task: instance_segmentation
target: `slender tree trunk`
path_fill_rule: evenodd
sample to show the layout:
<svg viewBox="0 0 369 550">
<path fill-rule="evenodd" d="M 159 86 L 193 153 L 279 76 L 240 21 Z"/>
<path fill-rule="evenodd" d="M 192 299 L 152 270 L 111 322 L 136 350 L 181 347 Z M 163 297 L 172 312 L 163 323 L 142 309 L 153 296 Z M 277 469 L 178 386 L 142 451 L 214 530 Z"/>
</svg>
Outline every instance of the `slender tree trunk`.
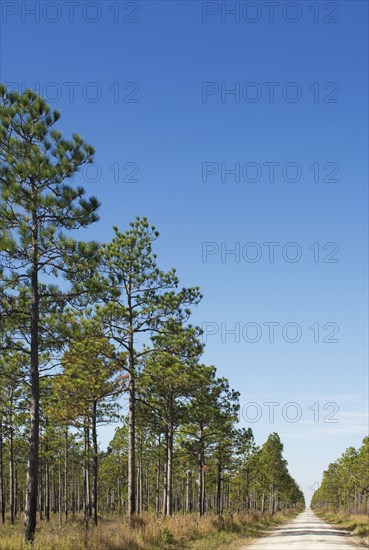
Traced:
<svg viewBox="0 0 369 550">
<path fill-rule="evenodd" d="M 191 507 L 192 502 L 190 498 L 191 480 L 191 470 L 187 470 L 186 475 L 186 502 L 185 509 L 188 514 L 191 510 L 192 512 L 192 505 Z"/>
<path fill-rule="evenodd" d="M 205 514 L 206 508 L 206 482 L 205 484 L 206 477 L 206 473 L 203 464 L 202 479 L 203 477 L 202 484 L 202 514 Z"/>
<path fill-rule="evenodd" d="M 135 493 L 136 477 L 135 450 L 136 443 L 135 422 L 135 406 L 136 402 L 135 387 L 135 366 L 133 342 L 133 335 L 131 330 L 129 349 L 129 366 L 130 370 L 129 385 L 129 402 L 128 425 L 128 515 L 133 516 L 136 512 L 136 497 Z"/>
<path fill-rule="evenodd" d="M 143 459 L 142 442 L 142 438 L 141 440 L 140 448 L 139 465 L 138 487 L 138 499 L 137 510 L 139 514 L 141 514 L 143 510 Z"/>
<path fill-rule="evenodd" d="M 192 506 L 191 504 L 192 511 L 195 511 L 196 509 L 196 486 L 195 479 L 192 475 L 192 483 L 191 492 Z"/>
<path fill-rule="evenodd" d="M 72 460 L 72 471 L 71 490 L 71 508 L 72 514 L 74 517 L 76 509 L 75 496 L 75 467 L 74 460 Z"/>
<path fill-rule="evenodd" d="M 81 508 L 81 503 L 80 486 L 80 477 L 78 474 L 77 485 L 77 512 L 80 512 Z"/>
<path fill-rule="evenodd" d="M 84 430 L 84 466 L 83 489 L 83 500 L 84 522 L 85 528 L 88 528 L 89 519 L 91 515 L 90 511 L 91 507 L 90 494 L 89 466 L 89 440 L 90 438 L 89 433 L 89 429 L 86 419 Z"/>
<path fill-rule="evenodd" d="M 122 465 L 120 466 L 121 470 L 121 486 L 122 488 L 124 487 L 125 481 L 125 472 L 124 465 Z M 123 494 L 123 489 L 122 489 L 122 493 L 121 498 L 120 505 L 122 512 L 125 508 L 125 500 Z"/>
<path fill-rule="evenodd" d="M 179 497 L 178 507 L 178 511 L 182 511 L 183 515 L 185 513 L 186 497 L 186 484 L 185 480 L 182 479 L 181 488 L 181 494 Z"/>
<path fill-rule="evenodd" d="M 16 467 L 15 470 L 15 488 L 14 507 L 14 516 L 17 517 L 18 511 L 18 498 L 19 492 L 18 475 L 18 471 Z"/>
<path fill-rule="evenodd" d="M 30 384 L 31 388 L 30 403 L 29 449 L 27 469 L 26 492 L 25 521 L 25 538 L 27 542 L 33 542 L 36 526 L 38 484 L 38 463 L 39 441 L 39 335 L 39 300 L 38 267 L 38 225 L 37 214 L 34 210 L 33 214 L 32 235 L 32 261 L 31 284 L 31 335 L 30 358 Z"/>
<path fill-rule="evenodd" d="M 93 401 L 92 428 L 93 456 L 93 497 L 92 501 L 93 517 L 93 523 L 96 527 L 98 520 L 97 506 L 98 494 L 98 452 L 97 433 L 97 429 L 96 425 L 97 421 L 97 404 L 96 400 Z"/>
<path fill-rule="evenodd" d="M 161 466 L 160 455 L 160 443 L 161 443 L 160 439 L 161 439 L 159 434 L 158 443 L 157 463 L 156 480 L 155 502 L 156 517 L 157 516 L 159 516 L 160 510 L 160 470 Z"/>
<path fill-rule="evenodd" d="M 121 494 L 121 478 L 118 471 L 117 482 L 117 491 L 118 493 L 117 498 L 118 506 L 117 504 L 118 513 L 120 513 L 121 509 L 121 503 L 122 499 Z"/>
<path fill-rule="evenodd" d="M 63 526 L 62 525 L 62 504 L 63 500 L 62 489 L 63 485 L 62 484 L 62 472 L 61 457 L 59 457 L 58 474 L 58 507 L 59 527 Z"/>
<path fill-rule="evenodd" d="M 50 522 L 50 474 L 49 470 L 50 470 L 48 457 L 46 455 L 45 472 L 45 518 L 46 522 Z M 48 449 L 47 447 L 46 447 L 45 448 L 46 453 Z M 47 446 L 47 441 L 46 444 Z"/>
<path fill-rule="evenodd" d="M 225 502 L 225 480 L 223 476 L 221 483 L 221 514 L 225 513 L 224 512 Z"/>
<path fill-rule="evenodd" d="M 128 423 L 128 507 L 128 514 L 131 518 L 136 512 L 136 496 L 135 491 L 136 487 L 136 464 L 135 460 L 136 444 L 136 433 L 135 424 L 136 420 L 135 411 L 136 402 L 135 381 L 135 355 L 134 346 L 133 319 L 134 311 L 132 306 L 131 281 L 129 278 L 128 285 L 128 296 L 127 296 L 129 315 L 129 343 L 128 347 L 129 369 L 129 400 Z"/>
<path fill-rule="evenodd" d="M 164 466 L 163 487 L 163 500 L 162 507 L 163 515 L 165 516 L 167 511 L 168 489 L 168 437 L 168 433 L 166 430 L 165 437 L 165 451 Z"/>
<path fill-rule="evenodd" d="M 220 457 L 219 456 L 217 467 L 217 485 L 216 506 L 216 512 L 219 516 L 221 513 L 221 500 L 222 480 L 222 466 Z"/>
<path fill-rule="evenodd" d="M 1 521 L 3 525 L 5 522 L 5 504 L 4 483 L 4 474 L 3 451 L 3 427 L 2 422 L 3 420 L 0 414 L 0 509 Z"/>
<path fill-rule="evenodd" d="M 90 435 L 90 427 L 88 427 L 88 438 L 87 442 L 88 450 L 88 455 L 87 476 L 87 489 L 88 507 L 87 505 L 89 519 L 93 518 L 92 517 L 92 499 L 91 478 L 91 456 Z"/>
<path fill-rule="evenodd" d="M 11 524 L 14 524 L 15 512 L 15 487 L 14 464 L 14 434 L 12 413 L 11 412 L 9 420 L 10 421 L 9 440 L 9 494 L 10 516 L 10 520 Z M 10 407 L 12 412 L 13 401 L 12 396 L 11 395 L 10 402 Z"/>
<path fill-rule="evenodd" d="M 145 507 L 145 511 L 149 511 L 150 503 L 151 490 L 150 477 L 150 465 L 148 462 L 146 469 L 146 496 Z"/>
<path fill-rule="evenodd" d="M 52 467 L 52 471 L 51 488 L 51 509 L 53 513 L 56 513 L 56 498 L 55 479 L 55 472 L 54 467 Z"/>
<path fill-rule="evenodd" d="M 167 492 L 166 511 L 166 515 L 168 516 L 172 515 L 173 499 L 173 428 L 174 427 L 170 426 L 168 432 L 168 438 L 167 445 L 168 443 L 167 462 Z"/>
<path fill-rule="evenodd" d="M 39 483 L 39 506 L 38 504 L 39 511 L 39 515 L 40 523 L 43 519 L 44 505 L 43 482 L 44 461 L 41 457 L 40 458 L 40 462 Z M 40 449 L 41 451 L 41 446 L 42 444 L 40 441 Z"/>
<path fill-rule="evenodd" d="M 67 521 L 68 515 L 68 427 L 66 427 L 65 432 L 64 453 L 64 512 L 65 518 Z"/>
<path fill-rule="evenodd" d="M 199 472 L 199 483 L 198 504 L 198 513 L 200 517 L 203 515 L 204 511 L 203 504 L 204 504 L 204 500 L 203 484 L 204 480 L 203 473 L 203 457 L 204 453 L 202 448 L 199 454 L 198 466 Z"/>
<path fill-rule="evenodd" d="M 274 488 L 272 484 L 271 484 L 270 488 L 269 503 L 269 514 L 272 515 L 273 515 L 274 511 Z"/>
</svg>

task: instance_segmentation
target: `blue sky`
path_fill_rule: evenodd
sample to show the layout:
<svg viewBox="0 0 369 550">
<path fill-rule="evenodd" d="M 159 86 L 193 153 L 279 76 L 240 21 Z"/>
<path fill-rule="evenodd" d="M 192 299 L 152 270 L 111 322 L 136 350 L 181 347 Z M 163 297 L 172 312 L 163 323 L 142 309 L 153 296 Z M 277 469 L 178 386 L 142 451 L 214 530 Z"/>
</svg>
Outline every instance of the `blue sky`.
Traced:
<svg viewBox="0 0 369 550">
<path fill-rule="evenodd" d="M 259 444 L 273 431 L 281 432 L 289 467 L 309 498 L 309 487 L 320 480 L 322 470 L 350 445 L 358 446 L 367 429 L 368 372 L 367 367 L 367 119 L 368 68 L 367 57 L 367 2 L 324 2 L 295 2 L 278 2 L 272 19 L 270 2 L 73 2 L 2 2 L 2 6 L 1 80 L 16 88 L 30 87 L 41 91 L 62 113 L 60 127 L 65 133 L 78 132 L 96 148 L 96 167 L 79 178 L 90 194 L 96 194 L 102 201 L 101 220 L 83 236 L 104 240 L 111 238 L 113 224 L 123 229 L 137 215 L 146 216 L 162 233 L 156 247 L 162 268 L 177 267 L 183 285 L 200 285 L 205 297 L 193 315 L 193 323 L 206 324 L 207 344 L 204 361 L 215 364 L 241 394 L 243 425 L 251 425 Z M 275 243 L 275 262 L 270 262 L 268 241 Z M 268 402 L 276 402 L 274 422 L 269 416 Z M 269 341 L 269 325 L 276 322 L 274 343 Z M 104 444 L 111 435 L 111 430 L 100 433 Z M 239 5 L 239 15 L 225 12 Z M 274 167 L 274 181 L 269 181 L 271 162 Z M 238 249 L 240 254 L 225 254 L 225 250 Z M 224 172 L 234 168 L 240 176 Z M 302 257 L 296 262 L 289 261 L 296 254 Z M 236 336 L 225 332 L 235 327 Z"/>
</svg>

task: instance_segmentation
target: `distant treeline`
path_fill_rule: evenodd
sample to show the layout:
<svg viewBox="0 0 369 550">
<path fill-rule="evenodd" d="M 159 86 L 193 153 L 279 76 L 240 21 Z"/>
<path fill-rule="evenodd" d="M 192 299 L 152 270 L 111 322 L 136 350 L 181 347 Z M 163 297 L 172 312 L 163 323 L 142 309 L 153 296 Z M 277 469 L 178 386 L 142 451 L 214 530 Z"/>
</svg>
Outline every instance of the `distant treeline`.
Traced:
<svg viewBox="0 0 369 550">
<path fill-rule="evenodd" d="M 349 447 L 338 460 L 328 465 L 328 470 L 324 471 L 322 483 L 318 489 L 313 495 L 311 503 L 312 508 L 341 512 L 349 514 L 362 513 L 369 513 L 369 437 L 365 437 L 361 446 L 358 450 L 353 447 Z"/>
</svg>

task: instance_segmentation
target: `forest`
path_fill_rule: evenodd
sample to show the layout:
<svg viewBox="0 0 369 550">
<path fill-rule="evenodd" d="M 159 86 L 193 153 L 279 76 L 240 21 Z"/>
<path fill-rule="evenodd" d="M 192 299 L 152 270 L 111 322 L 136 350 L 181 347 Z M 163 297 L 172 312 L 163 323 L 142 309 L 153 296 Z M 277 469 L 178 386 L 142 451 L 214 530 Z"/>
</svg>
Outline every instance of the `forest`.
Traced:
<svg viewBox="0 0 369 550">
<path fill-rule="evenodd" d="M 24 541 L 33 542 L 40 526 L 54 521 L 60 528 L 69 522 L 91 531 L 104 517 L 122 517 L 132 530 L 140 527 L 140 516 L 165 517 L 181 514 L 201 517 L 212 515 L 252 514 L 272 517 L 283 510 L 301 510 L 304 506 L 303 493 L 289 472 L 278 433 L 272 433 L 261 447 L 256 444 L 251 429 L 238 426 L 240 396 L 226 378 L 218 376 L 215 366 L 201 363 L 204 348 L 199 327 L 191 325 L 191 308 L 198 306 L 202 296 L 198 287 L 182 288 L 175 269 L 163 271 L 159 266 L 154 244 L 160 235 L 145 217 L 137 217 L 122 230 L 115 226 L 111 242 L 81 241 L 78 235 L 98 220 L 100 203 L 96 197 L 86 197 L 84 188 L 71 183 L 84 165 L 93 162 L 95 150 L 76 133 L 68 141 L 56 127 L 61 115 L 30 89 L 21 94 L 0 88 L 0 251 L 0 506 L 1 524 L 9 525 L 24 523 Z M 99 428 L 110 425 L 113 436 L 107 447 L 99 445 Z M 360 488 L 355 489 L 356 506 L 360 501 Z"/>
<path fill-rule="evenodd" d="M 360 448 L 351 447 L 347 448 L 339 459 L 329 465 L 323 474 L 322 482 L 314 493 L 311 500 L 311 509 L 324 520 L 356 535 L 362 546 L 367 547 L 369 542 L 369 524 L 368 520 L 369 510 L 369 439 L 367 435 L 363 440 Z"/>
<path fill-rule="evenodd" d="M 311 503 L 312 508 L 318 509 L 329 510 L 335 512 L 342 512 L 346 514 L 365 514 L 369 513 L 369 437 L 365 437 L 360 448 L 356 449 L 352 447 L 347 448 L 340 458 L 330 464 L 323 474 L 323 478 L 319 487 L 313 495 Z"/>
</svg>

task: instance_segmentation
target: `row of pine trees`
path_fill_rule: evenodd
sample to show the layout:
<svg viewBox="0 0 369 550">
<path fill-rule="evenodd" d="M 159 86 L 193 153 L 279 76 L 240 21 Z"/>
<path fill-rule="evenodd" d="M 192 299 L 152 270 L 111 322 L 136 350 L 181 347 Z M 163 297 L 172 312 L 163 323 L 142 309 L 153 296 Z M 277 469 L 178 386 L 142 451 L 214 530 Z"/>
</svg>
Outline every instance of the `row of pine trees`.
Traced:
<svg viewBox="0 0 369 550">
<path fill-rule="evenodd" d="M 288 473 L 278 436 L 274 433 L 260 450 L 254 445 L 251 430 L 236 430 L 239 396 L 224 378 L 218 378 L 215 367 L 202 364 L 201 330 L 190 324 L 191 308 L 201 301 L 199 287 L 181 288 L 175 269 L 161 270 L 153 249 L 159 233 L 145 218 L 136 218 L 124 233 L 114 226 L 114 238 L 106 244 L 76 238 L 98 220 L 99 201 L 94 197 L 86 198 L 84 189 L 72 183 L 83 166 L 94 161 L 94 149 L 75 133 L 69 141 L 55 127 L 61 115 L 31 90 L 20 95 L 0 87 L 0 242 L 1 258 L 0 281 L 0 492 L 2 520 L 7 514 L 11 521 L 24 510 L 26 541 L 33 541 L 38 516 L 48 521 L 51 513 L 59 513 L 59 522 L 70 514 L 83 512 L 84 521 L 97 523 L 99 513 L 124 511 L 130 518 L 145 510 L 171 515 L 174 511 L 215 511 L 256 509 L 269 512 L 303 503 L 302 493 Z M 106 453 L 99 450 L 98 426 L 121 423 Z M 124 401 L 127 406 L 125 419 L 119 407 Z"/>
<path fill-rule="evenodd" d="M 326 510 L 336 512 L 342 512 L 346 514 L 369 514 L 369 438 L 367 435 L 364 439 L 360 448 L 356 449 L 352 447 L 347 448 L 340 458 L 330 464 L 324 472 L 322 482 L 318 489 L 314 493 L 311 503 L 312 508 Z"/>
<path fill-rule="evenodd" d="M 256 445 L 251 429 L 236 428 L 238 396 L 230 393 L 226 379 L 216 379 L 215 369 L 202 366 L 204 380 L 190 391 L 180 379 L 181 373 L 169 372 L 169 377 L 160 362 L 138 376 L 136 419 L 136 452 L 137 464 L 135 492 L 138 515 L 145 511 L 166 516 L 176 512 L 217 513 L 259 511 L 272 514 L 287 508 L 300 508 L 303 504 L 303 494 L 290 475 L 282 455 L 283 446 L 277 433 L 272 433 L 261 448 Z M 115 379 L 111 381 L 110 393 L 101 394 L 101 373 L 95 362 L 93 367 L 81 354 L 78 359 L 78 375 L 73 364 L 71 372 L 67 365 L 53 379 L 42 379 L 38 511 L 40 520 L 50 521 L 50 514 L 58 514 L 60 524 L 76 514 L 83 514 L 84 522 L 97 524 L 99 514 L 125 514 L 127 509 L 128 449 L 128 426 L 126 417 L 120 415 Z M 0 504 L 3 522 L 13 522 L 23 510 L 27 453 L 26 438 L 27 432 L 26 391 L 14 378 L 2 379 L 0 461 Z M 106 450 L 100 450 L 97 443 L 97 426 L 116 422 L 115 433 Z M 1 369 L 3 377 L 7 369 Z"/>
</svg>

